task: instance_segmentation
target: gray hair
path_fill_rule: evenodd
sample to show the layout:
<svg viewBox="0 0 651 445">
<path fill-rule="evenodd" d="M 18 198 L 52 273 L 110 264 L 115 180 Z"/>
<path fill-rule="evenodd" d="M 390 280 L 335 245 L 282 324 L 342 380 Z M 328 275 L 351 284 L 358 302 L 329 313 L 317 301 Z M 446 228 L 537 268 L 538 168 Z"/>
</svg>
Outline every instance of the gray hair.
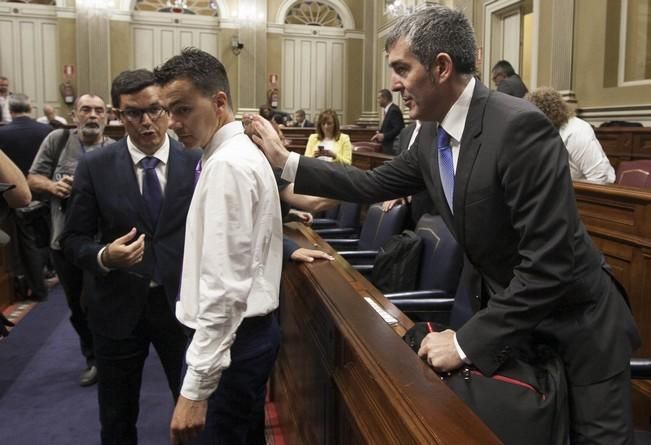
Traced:
<svg viewBox="0 0 651 445">
<path fill-rule="evenodd" d="M 8 102 L 9 107 L 9 111 L 16 114 L 31 113 L 31 106 L 29 98 L 26 94 L 18 93 L 9 97 Z"/>
<path fill-rule="evenodd" d="M 437 55 L 441 53 L 447 53 L 453 62 L 456 72 L 463 74 L 473 74 L 475 70 L 476 44 L 473 29 L 466 16 L 460 11 L 451 9 L 441 5 L 434 5 L 416 11 L 409 15 L 399 17 L 386 38 L 385 50 L 388 51 L 395 46 L 400 39 L 404 38 L 409 45 L 411 51 L 425 68 L 429 71 Z"/>
</svg>

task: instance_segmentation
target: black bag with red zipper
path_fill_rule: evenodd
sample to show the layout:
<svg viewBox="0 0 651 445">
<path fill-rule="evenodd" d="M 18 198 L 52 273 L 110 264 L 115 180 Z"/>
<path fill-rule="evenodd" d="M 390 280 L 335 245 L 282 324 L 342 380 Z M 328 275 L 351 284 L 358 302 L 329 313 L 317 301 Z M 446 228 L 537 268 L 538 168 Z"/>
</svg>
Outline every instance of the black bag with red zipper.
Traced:
<svg viewBox="0 0 651 445">
<path fill-rule="evenodd" d="M 567 387 L 563 363 L 559 355 L 546 345 L 539 345 L 524 359 L 510 359 L 493 376 L 485 376 L 473 366 L 467 365 L 453 372 L 439 374 L 440 378 L 474 411 L 505 445 L 564 445 L 569 443 L 569 434 L 570 422 Z M 418 323 L 405 335 L 404 340 L 417 352 L 423 339 L 428 332 L 427 322 Z"/>
</svg>

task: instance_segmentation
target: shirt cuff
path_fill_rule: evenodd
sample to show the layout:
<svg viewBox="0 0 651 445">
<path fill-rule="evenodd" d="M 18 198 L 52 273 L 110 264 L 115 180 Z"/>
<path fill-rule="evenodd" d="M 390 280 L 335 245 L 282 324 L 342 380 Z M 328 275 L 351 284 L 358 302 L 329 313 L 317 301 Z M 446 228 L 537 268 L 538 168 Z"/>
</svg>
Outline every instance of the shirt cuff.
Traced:
<svg viewBox="0 0 651 445">
<path fill-rule="evenodd" d="M 107 268 L 103 263 L 101 258 L 104 251 L 108 246 L 103 246 L 99 251 L 97 255 L 97 261 L 100 268 L 107 273 L 111 271 L 111 269 Z"/>
<path fill-rule="evenodd" d="M 207 379 L 194 371 L 192 368 L 188 367 L 183 382 L 180 394 L 187 399 L 195 401 L 200 401 L 208 399 L 217 388 L 222 375 L 220 374 L 214 379 Z"/>
<path fill-rule="evenodd" d="M 467 364 L 471 364 L 471 362 L 461 348 L 457 340 L 456 332 L 453 338 L 453 339 L 456 350 L 462 360 Z"/>
<path fill-rule="evenodd" d="M 294 152 L 290 152 L 288 158 L 282 171 L 281 178 L 291 183 L 295 182 L 296 175 L 300 158 L 299 154 Z"/>
</svg>

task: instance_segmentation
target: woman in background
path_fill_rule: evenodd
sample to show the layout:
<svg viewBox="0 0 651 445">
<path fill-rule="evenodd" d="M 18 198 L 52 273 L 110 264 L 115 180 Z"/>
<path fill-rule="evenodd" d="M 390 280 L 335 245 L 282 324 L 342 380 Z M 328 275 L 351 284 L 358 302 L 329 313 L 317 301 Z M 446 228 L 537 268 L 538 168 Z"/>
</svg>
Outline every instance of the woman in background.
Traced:
<svg viewBox="0 0 651 445">
<path fill-rule="evenodd" d="M 602 184 L 609 184 L 615 181 L 615 172 L 595 134 L 590 124 L 575 116 L 558 91 L 550 87 L 541 87 L 527 94 L 526 98 L 541 110 L 558 130 L 569 155 L 569 166 L 572 179 L 576 181 L 584 181 Z"/>
<path fill-rule="evenodd" d="M 310 135 L 306 147 L 305 156 L 312 157 L 332 162 L 336 162 L 344 164 L 352 164 L 352 145 L 349 136 L 340 132 L 340 126 L 337 115 L 332 109 L 325 109 L 319 116 L 316 125 L 317 133 Z"/>
</svg>

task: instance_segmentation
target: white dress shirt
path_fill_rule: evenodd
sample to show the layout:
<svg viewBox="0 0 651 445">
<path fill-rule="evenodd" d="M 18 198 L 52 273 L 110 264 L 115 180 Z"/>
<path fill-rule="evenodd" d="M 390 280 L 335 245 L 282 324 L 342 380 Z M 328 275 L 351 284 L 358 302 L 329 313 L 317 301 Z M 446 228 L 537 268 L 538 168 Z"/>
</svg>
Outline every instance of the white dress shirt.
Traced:
<svg viewBox="0 0 651 445">
<path fill-rule="evenodd" d="M 9 96 L 5 97 L 0 96 L 0 106 L 2 109 L 2 122 L 8 123 L 12 121 L 12 117 L 10 113 L 9 106 Z"/>
<path fill-rule="evenodd" d="M 230 350 L 237 330 L 244 318 L 265 315 L 277 308 L 282 259 L 282 225 L 279 196 L 275 178 L 267 159 L 245 134 L 241 122 L 236 121 L 225 125 L 216 132 L 203 154 L 201 174 L 197 183 L 187 217 L 180 300 L 176 307 L 176 316 L 183 325 L 196 330 L 186 355 L 188 367 L 181 392 L 184 397 L 193 400 L 205 400 L 215 391 L 224 370 L 231 364 Z"/>
<path fill-rule="evenodd" d="M 569 154 L 569 163 L 571 176 L 573 180 L 579 180 L 602 184 L 613 183 L 615 180 L 615 172 L 595 134 L 590 124 L 575 116 L 574 116 L 558 130 Z"/>
<path fill-rule="evenodd" d="M 412 133 L 410 140 L 408 144 L 407 150 L 410 150 L 416 139 L 418 135 L 422 125 L 422 122 L 419 120 L 417 120 L 416 123 L 414 130 Z"/>
<path fill-rule="evenodd" d="M 473 76 L 468 83 L 460 96 L 450 109 L 439 125 L 450 135 L 450 145 L 452 150 L 454 170 L 456 172 L 460 149 L 460 143 L 463 133 L 476 81 Z M 282 179 L 291 182 L 295 182 L 296 174 L 301 156 L 294 152 L 290 152 L 281 175 Z M 467 363 L 469 363 L 468 359 L 458 343 L 455 334 L 454 341 L 457 351 L 462 359 Z"/>
</svg>

